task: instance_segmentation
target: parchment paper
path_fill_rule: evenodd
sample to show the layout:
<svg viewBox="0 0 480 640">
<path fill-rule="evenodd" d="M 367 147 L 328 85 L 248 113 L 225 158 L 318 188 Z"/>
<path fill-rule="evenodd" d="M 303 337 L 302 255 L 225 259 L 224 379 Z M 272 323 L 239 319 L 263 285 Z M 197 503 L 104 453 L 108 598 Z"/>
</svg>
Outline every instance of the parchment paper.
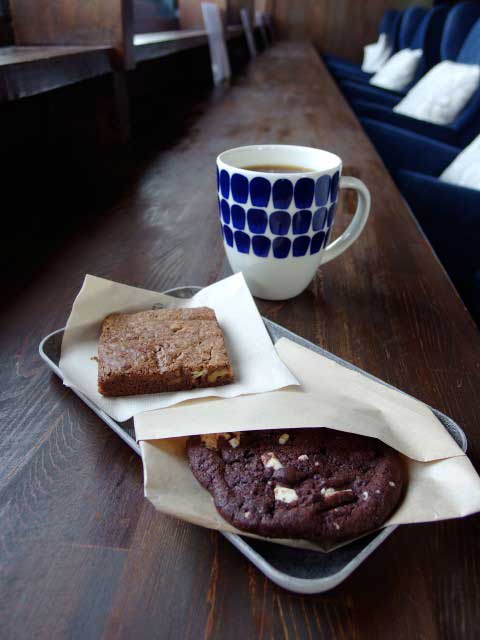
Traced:
<svg viewBox="0 0 480 640">
<path fill-rule="evenodd" d="M 461 517 L 480 511 L 480 480 L 467 456 L 463 455 L 426 463 L 405 458 L 408 471 L 408 484 L 404 499 L 392 516 L 383 526 L 434 521 Z M 189 467 L 185 452 L 186 437 L 140 442 L 143 462 L 145 495 L 159 511 L 203 527 L 245 535 L 250 535 L 238 530 L 225 521 L 218 513 L 209 494 L 195 479 Z M 268 541 L 299 548 L 329 551 L 339 546 L 328 549 L 304 540 L 267 539 Z"/>
<path fill-rule="evenodd" d="M 217 512 L 210 496 L 196 481 L 188 465 L 185 454 L 186 435 L 205 433 L 271 428 L 318 427 L 323 426 L 379 438 L 405 455 L 409 475 L 406 493 L 400 506 L 384 526 L 431 521 L 460 517 L 480 511 L 480 479 L 469 460 L 426 405 L 397 391 L 388 388 L 292 342 L 282 338 L 276 345 L 279 355 L 301 384 L 301 388 L 230 399 L 193 402 L 135 417 L 136 436 L 141 442 L 146 497 L 161 511 L 208 528 L 240 533 L 223 520 Z M 320 548 L 306 541 L 270 540 L 291 546 L 314 549 Z"/>
<path fill-rule="evenodd" d="M 295 376 L 302 386 L 258 396 L 243 396 L 227 401 L 210 401 L 190 403 L 175 408 L 139 414 L 134 418 L 137 440 L 143 440 L 208 433 L 275 428 L 315 427 L 324 426 L 359 434 L 376 437 L 413 459 L 427 461 L 459 455 L 463 453 L 428 407 L 419 401 L 374 381 L 286 338 L 282 338 L 274 345 L 282 361 Z"/>
<path fill-rule="evenodd" d="M 228 398 L 240 395 L 266 392 L 298 383 L 276 353 L 242 274 L 236 274 L 199 291 L 193 298 L 185 300 L 125 285 L 88 275 L 74 303 L 63 337 L 60 364 L 66 386 L 78 388 L 115 420 L 123 421 L 141 412 L 169 406 L 189 399 L 216 396 Z M 102 321 L 109 314 L 115 312 L 133 312 L 162 307 L 190 307 L 207 306 L 214 309 L 225 337 L 227 349 L 235 376 L 234 384 L 205 389 L 119 398 L 106 398 L 99 394 L 97 387 L 98 366 L 95 359 Z"/>
</svg>

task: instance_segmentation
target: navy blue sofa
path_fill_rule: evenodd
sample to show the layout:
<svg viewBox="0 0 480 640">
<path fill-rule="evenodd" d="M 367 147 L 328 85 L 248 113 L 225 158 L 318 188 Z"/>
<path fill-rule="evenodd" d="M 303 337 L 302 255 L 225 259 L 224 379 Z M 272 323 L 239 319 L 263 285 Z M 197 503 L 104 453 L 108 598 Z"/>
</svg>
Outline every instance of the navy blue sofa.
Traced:
<svg viewBox="0 0 480 640">
<path fill-rule="evenodd" d="M 396 105 L 399 101 L 425 72 L 441 60 L 456 60 L 467 36 L 474 24 L 480 17 L 480 2 L 471 0 L 460 3 L 451 9 L 443 18 L 441 14 L 429 23 L 422 23 L 423 33 L 416 34 L 415 41 L 424 49 L 425 55 L 414 80 L 406 89 L 400 92 L 393 92 L 360 82 L 349 80 L 342 80 L 340 85 L 343 92 L 349 100 L 366 100 L 392 107 Z M 425 44 L 420 43 L 423 35 Z"/>
<path fill-rule="evenodd" d="M 466 106 L 452 123 L 448 125 L 439 125 L 430 123 L 394 112 L 391 105 L 384 105 L 366 100 L 354 100 L 350 103 L 359 117 L 372 119 L 380 123 L 388 123 L 438 141 L 444 142 L 463 148 L 480 132 L 480 87 L 474 94 Z M 467 64 L 480 64 L 480 18 L 470 30 L 456 58 L 457 62 Z M 401 99 L 397 98 L 396 103 Z"/>
<path fill-rule="evenodd" d="M 480 191 L 439 181 L 438 177 L 456 157 L 461 149 L 390 125 L 362 118 L 361 123 L 382 157 L 397 184 L 473 317 L 480 325 Z"/>
</svg>

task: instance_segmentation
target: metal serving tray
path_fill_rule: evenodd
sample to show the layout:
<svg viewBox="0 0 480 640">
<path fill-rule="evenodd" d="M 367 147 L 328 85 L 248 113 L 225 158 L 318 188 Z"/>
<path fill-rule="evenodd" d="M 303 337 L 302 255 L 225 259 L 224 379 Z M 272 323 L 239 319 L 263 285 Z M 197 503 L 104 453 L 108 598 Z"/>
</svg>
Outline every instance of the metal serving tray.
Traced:
<svg viewBox="0 0 480 640">
<path fill-rule="evenodd" d="M 393 526 L 384 528 L 367 535 L 329 553 L 295 549 L 230 533 L 222 534 L 261 571 L 274 582 L 280 586 L 291 591 L 304 594 L 320 593 L 332 589 L 348 577 L 397 527 Z M 269 320 L 262 318 L 274 344 L 280 337 L 285 337 L 371 379 L 387 386 L 393 387 Z M 120 423 L 112 419 L 95 404 L 79 391 L 72 389 L 96 414 L 136 452 L 140 455 L 140 448 L 135 439 L 133 419 Z M 59 378 L 63 379 L 59 366 L 63 328 L 45 337 L 39 347 L 40 356 Z M 451 418 L 432 408 L 433 412 L 464 452 L 467 448 L 467 439 L 461 428 Z M 192 297 L 200 288 L 196 287 L 182 287 L 163 292 L 176 297 L 185 298 Z"/>
</svg>

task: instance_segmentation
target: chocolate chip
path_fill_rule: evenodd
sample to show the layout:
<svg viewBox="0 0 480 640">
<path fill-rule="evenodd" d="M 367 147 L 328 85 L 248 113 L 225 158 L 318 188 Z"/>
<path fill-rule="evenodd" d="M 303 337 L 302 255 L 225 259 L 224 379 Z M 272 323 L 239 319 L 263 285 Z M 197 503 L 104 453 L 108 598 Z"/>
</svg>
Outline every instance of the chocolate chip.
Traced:
<svg viewBox="0 0 480 640">
<path fill-rule="evenodd" d="M 273 476 L 275 480 L 283 484 L 290 485 L 295 485 L 300 483 L 306 478 L 312 475 L 308 472 L 301 471 L 292 466 L 288 466 L 277 470 L 274 472 Z"/>
</svg>

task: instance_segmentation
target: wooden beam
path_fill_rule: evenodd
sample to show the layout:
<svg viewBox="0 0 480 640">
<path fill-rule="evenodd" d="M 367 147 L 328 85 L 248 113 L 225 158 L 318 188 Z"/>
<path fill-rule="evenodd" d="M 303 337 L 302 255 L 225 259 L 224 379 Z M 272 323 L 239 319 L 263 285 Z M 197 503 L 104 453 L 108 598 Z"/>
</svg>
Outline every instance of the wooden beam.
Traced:
<svg viewBox="0 0 480 640">
<path fill-rule="evenodd" d="M 112 72 L 109 48 L 50 46 L 33 46 L 31 47 L 4 47 L 0 49 L 0 103 L 7 102 L 39 94 L 95 77 Z"/>
</svg>

